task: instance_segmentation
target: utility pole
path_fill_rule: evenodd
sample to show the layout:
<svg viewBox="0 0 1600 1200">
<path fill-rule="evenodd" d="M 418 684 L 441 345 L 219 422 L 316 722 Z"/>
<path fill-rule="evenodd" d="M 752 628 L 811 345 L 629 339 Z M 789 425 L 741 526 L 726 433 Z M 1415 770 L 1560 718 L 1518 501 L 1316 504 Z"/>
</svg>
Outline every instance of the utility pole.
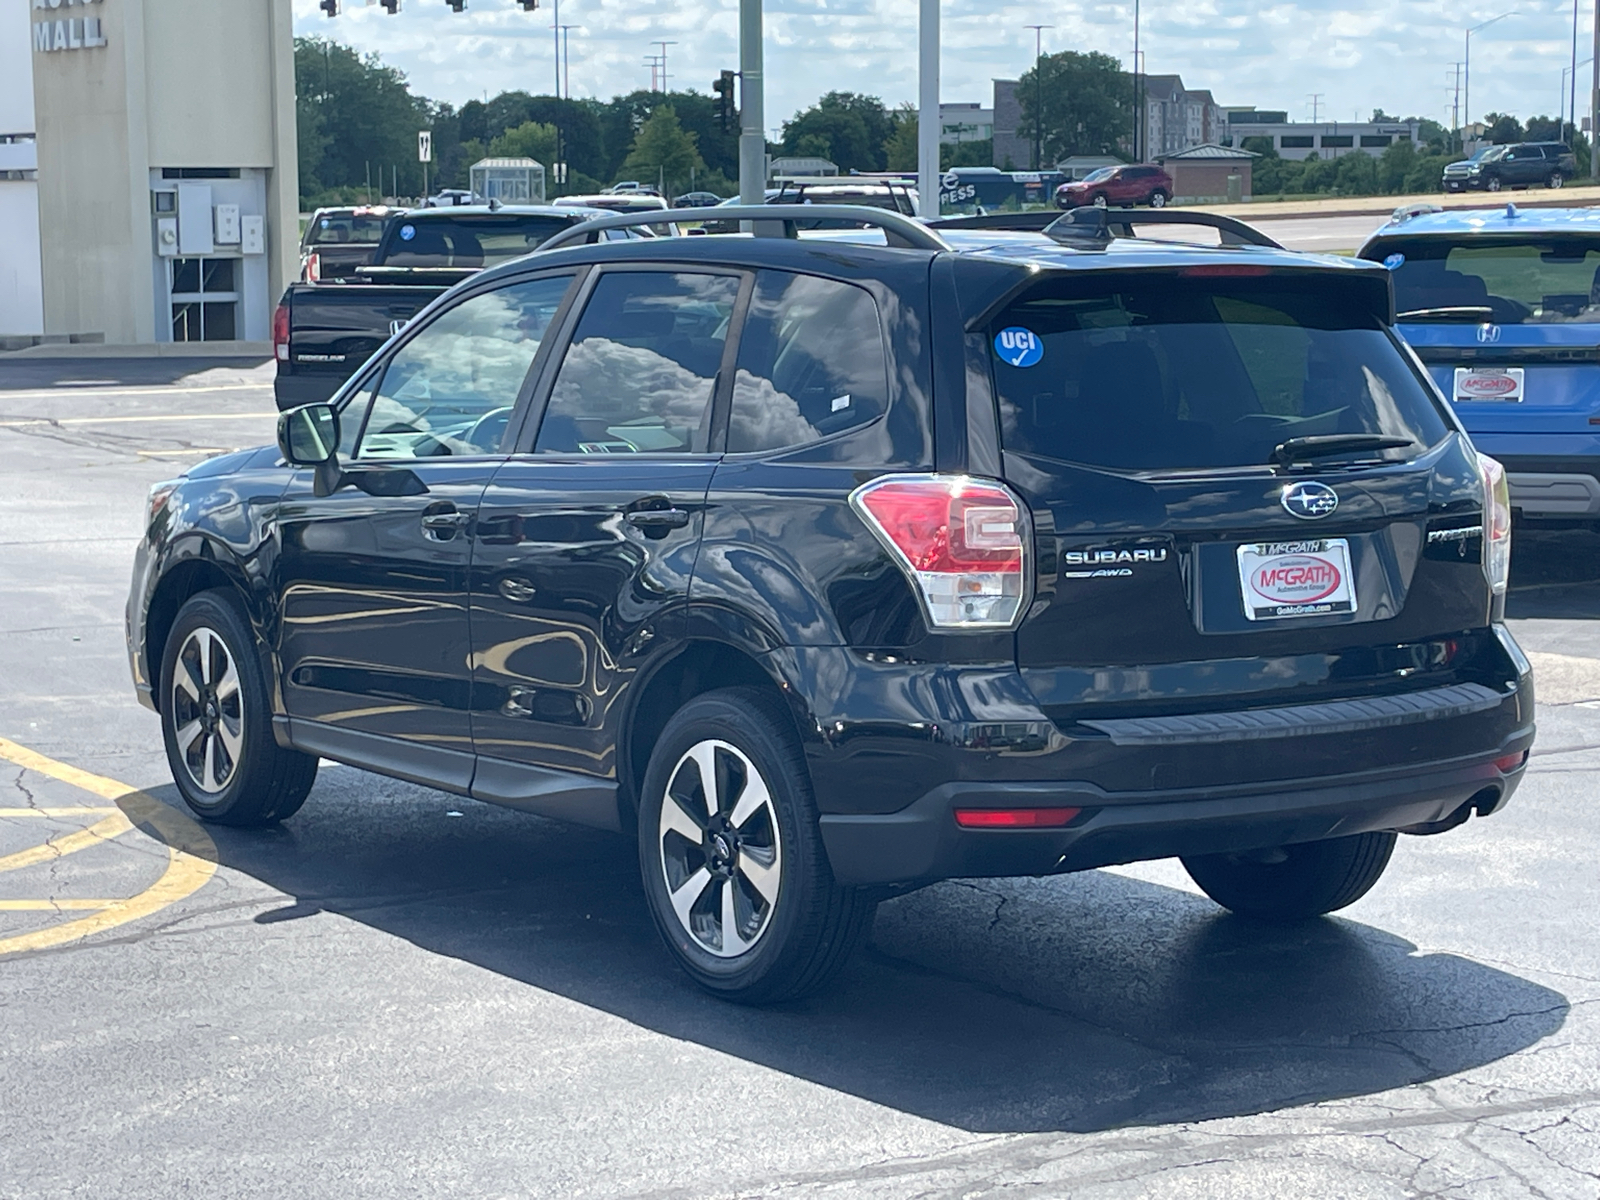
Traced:
<svg viewBox="0 0 1600 1200">
<path fill-rule="evenodd" d="M 1591 125 L 1589 137 L 1590 159 L 1590 173 L 1592 179 L 1600 180 L 1600 152 L 1597 152 L 1596 140 L 1600 135 L 1600 0 L 1596 0 L 1593 32 L 1592 79 L 1590 106 Z"/>
<path fill-rule="evenodd" d="M 1312 123 L 1315 124 L 1319 123 L 1320 102 L 1325 94 L 1320 93 L 1308 94 L 1313 111 L 1312 116 Z"/>
<path fill-rule="evenodd" d="M 561 56 L 561 39 L 559 13 L 559 0 L 553 0 L 554 36 L 553 46 L 554 56 L 554 93 L 557 99 L 561 98 L 562 91 Z M 561 165 L 564 161 L 562 132 L 560 116 L 564 116 L 558 106 L 557 113 L 554 161 L 551 165 L 551 185 L 560 186 L 560 178 L 564 173 Z"/>
<path fill-rule="evenodd" d="M 678 43 L 674 41 L 656 41 L 651 43 L 661 48 L 659 57 L 660 65 L 660 90 L 665 93 L 671 91 L 668 82 L 667 57 L 667 48 Z"/>
<path fill-rule="evenodd" d="M 1036 32 L 1036 53 L 1035 64 L 1036 86 L 1035 124 L 1032 168 L 1036 171 L 1040 170 L 1042 157 L 1042 30 L 1055 27 L 1053 25 L 1041 24 L 1032 24 L 1023 26 Z"/>
<path fill-rule="evenodd" d="M 739 0 L 740 30 L 740 77 L 739 194 L 742 205 L 761 205 L 765 199 L 766 169 L 763 92 L 763 0 Z"/>
<path fill-rule="evenodd" d="M 1134 162 L 1143 162 L 1145 157 L 1141 153 L 1141 140 L 1145 135 L 1144 124 L 1141 120 L 1142 102 L 1143 98 L 1140 83 L 1140 7 L 1139 0 L 1134 0 L 1133 79 L 1133 135 L 1130 150 Z"/>
<path fill-rule="evenodd" d="M 918 185 L 919 215 L 936 217 L 939 213 L 940 164 L 939 141 L 941 126 L 939 111 L 940 33 L 940 0 L 919 0 L 919 76 Z"/>
<path fill-rule="evenodd" d="M 1573 0 L 1573 9 L 1570 70 L 1571 76 L 1568 100 L 1568 108 L 1571 118 L 1572 134 L 1569 140 L 1566 136 L 1566 129 L 1562 128 L 1562 140 L 1568 141 L 1569 148 L 1575 147 L 1578 122 L 1575 103 L 1578 42 L 1579 0 Z"/>
<path fill-rule="evenodd" d="M 1464 143 L 1460 119 L 1461 107 L 1461 87 L 1463 74 L 1461 62 L 1452 63 L 1453 71 L 1453 90 L 1452 129 L 1456 136 L 1458 143 L 1458 151 Z"/>
<path fill-rule="evenodd" d="M 569 30 L 584 27 L 572 24 L 559 25 L 562 42 L 563 72 L 563 84 L 564 98 L 570 100 L 570 53 Z"/>
</svg>

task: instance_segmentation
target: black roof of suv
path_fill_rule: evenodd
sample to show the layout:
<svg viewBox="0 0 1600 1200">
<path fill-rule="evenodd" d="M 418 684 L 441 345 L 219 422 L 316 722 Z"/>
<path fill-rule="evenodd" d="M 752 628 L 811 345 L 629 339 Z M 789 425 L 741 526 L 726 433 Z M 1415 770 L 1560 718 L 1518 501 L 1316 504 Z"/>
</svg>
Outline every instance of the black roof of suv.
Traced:
<svg viewBox="0 0 1600 1200">
<path fill-rule="evenodd" d="M 1376 264 L 1292 254 L 1263 244 L 1214 248 L 1111 236 L 1143 215 L 1071 212 L 1045 232 L 926 226 L 894 213 L 855 209 L 874 237 L 694 236 L 552 248 L 484 272 L 431 303 L 334 398 L 282 414 L 279 445 L 212 460 L 153 493 L 129 601 L 129 653 L 140 697 L 158 710 L 178 790 L 201 817 L 239 824 L 283 819 L 301 805 L 323 757 L 637 837 L 647 903 L 674 958 L 709 991 L 754 1003 L 817 988 L 858 942 L 882 896 L 949 876 L 1041 874 L 1176 855 L 1219 903 L 1254 916 L 1301 917 L 1348 905 L 1378 880 L 1399 832 L 1436 833 L 1500 808 L 1517 784 L 1534 731 L 1530 668 L 1501 622 L 1510 529 L 1503 473 L 1477 453 L 1392 328 L 1388 274 Z M 852 212 L 822 205 L 675 212 L 750 221 L 758 235 Z"/>
</svg>

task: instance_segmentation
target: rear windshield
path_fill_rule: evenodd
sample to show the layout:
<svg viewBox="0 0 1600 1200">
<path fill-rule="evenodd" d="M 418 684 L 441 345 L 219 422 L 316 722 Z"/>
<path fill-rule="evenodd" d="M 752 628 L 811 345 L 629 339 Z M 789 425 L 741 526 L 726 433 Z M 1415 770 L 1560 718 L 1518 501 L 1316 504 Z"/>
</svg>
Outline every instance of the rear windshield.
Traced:
<svg viewBox="0 0 1600 1200">
<path fill-rule="evenodd" d="M 328 214 L 317 218 L 307 226 L 304 242 L 308 246 L 315 246 L 335 244 L 353 244 L 374 245 L 380 242 L 386 217 L 377 215 Z"/>
<path fill-rule="evenodd" d="M 1487 321 L 1497 324 L 1600 322 L 1600 236 L 1557 236 L 1488 241 L 1482 238 L 1385 239 L 1367 254 L 1392 266 L 1398 319 Z M 1469 310 L 1452 314 L 1448 309 Z"/>
<path fill-rule="evenodd" d="M 487 267 L 529 254 L 548 238 L 571 225 L 567 219 L 554 216 L 521 215 L 505 217 L 463 217 L 450 219 L 396 220 L 385 246 L 384 265 L 411 267 Z"/>
<path fill-rule="evenodd" d="M 1176 470 L 1250 466 L 1271 462 L 1275 446 L 1293 437 L 1365 433 L 1410 438 L 1417 447 L 1377 452 L 1398 461 L 1440 441 L 1449 430 L 1436 402 L 1377 316 L 1349 290 L 1325 280 L 1179 278 L 1172 276 L 1100 276 L 1052 281 L 1004 313 L 989 333 L 1005 448 L 1088 465 L 1128 470 Z"/>
</svg>

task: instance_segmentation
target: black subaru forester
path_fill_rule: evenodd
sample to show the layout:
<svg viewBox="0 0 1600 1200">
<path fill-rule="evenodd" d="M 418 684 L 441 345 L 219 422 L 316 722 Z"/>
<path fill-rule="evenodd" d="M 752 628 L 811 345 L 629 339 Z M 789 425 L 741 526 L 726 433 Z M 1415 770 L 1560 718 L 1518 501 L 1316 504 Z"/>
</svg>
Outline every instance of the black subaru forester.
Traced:
<svg viewBox="0 0 1600 1200">
<path fill-rule="evenodd" d="M 1047 233 L 935 230 L 893 213 L 871 215 L 875 238 L 795 237 L 792 219 L 836 213 L 758 209 L 757 236 L 686 236 L 546 250 L 476 277 L 442 296 L 375 355 L 332 402 L 283 414 L 278 445 L 211 460 L 153 491 L 128 606 L 129 653 L 140 699 L 158 711 L 177 788 L 200 817 L 240 826 L 283 820 L 303 805 L 321 757 L 636 838 L 650 911 L 675 959 L 708 990 L 751 1003 L 793 997 L 823 984 L 858 943 L 880 898 L 945 877 L 1052 874 L 1175 855 L 1216 902 L 1254 918 L 1303 919 L 1351 904 L 1379 879 L 1400 833 L 1435 834 L 1502 807 L 1520 780 L 1535 731 L 1531 668 L 1502 622 L 1511 532 L 1503 471 L 1479 455 L 1392 326 L 1389 274 L 1378 265 L 1251 246 L 1209 247 L 1109 236 L 1105 215 L 1070 214 Z"/>
</svg>

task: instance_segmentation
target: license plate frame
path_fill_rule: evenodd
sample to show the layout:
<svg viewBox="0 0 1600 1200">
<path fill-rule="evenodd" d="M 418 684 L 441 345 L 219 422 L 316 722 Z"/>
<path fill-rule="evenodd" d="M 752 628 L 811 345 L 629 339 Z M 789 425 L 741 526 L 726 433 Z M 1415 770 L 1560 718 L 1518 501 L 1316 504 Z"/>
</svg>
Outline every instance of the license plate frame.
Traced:
<svg viewBox="0 0 1600 1200">
<path fill-rule="evenodd" d="M 1348 538 L 1334 537 L 1239 545 L 1236 554 L 1244 615 L 1251 621 L 1267 621 L 1355 614 L 1358 606 Z"/>
<path fill-rule="evenodd" d="M 1525 368 L 1512 366 L 1479 368 L 1458 366 L 1454 368 L 1452 398 L 1455 403 L 1521 403 L 1525 394 Z"/>
</svg>

